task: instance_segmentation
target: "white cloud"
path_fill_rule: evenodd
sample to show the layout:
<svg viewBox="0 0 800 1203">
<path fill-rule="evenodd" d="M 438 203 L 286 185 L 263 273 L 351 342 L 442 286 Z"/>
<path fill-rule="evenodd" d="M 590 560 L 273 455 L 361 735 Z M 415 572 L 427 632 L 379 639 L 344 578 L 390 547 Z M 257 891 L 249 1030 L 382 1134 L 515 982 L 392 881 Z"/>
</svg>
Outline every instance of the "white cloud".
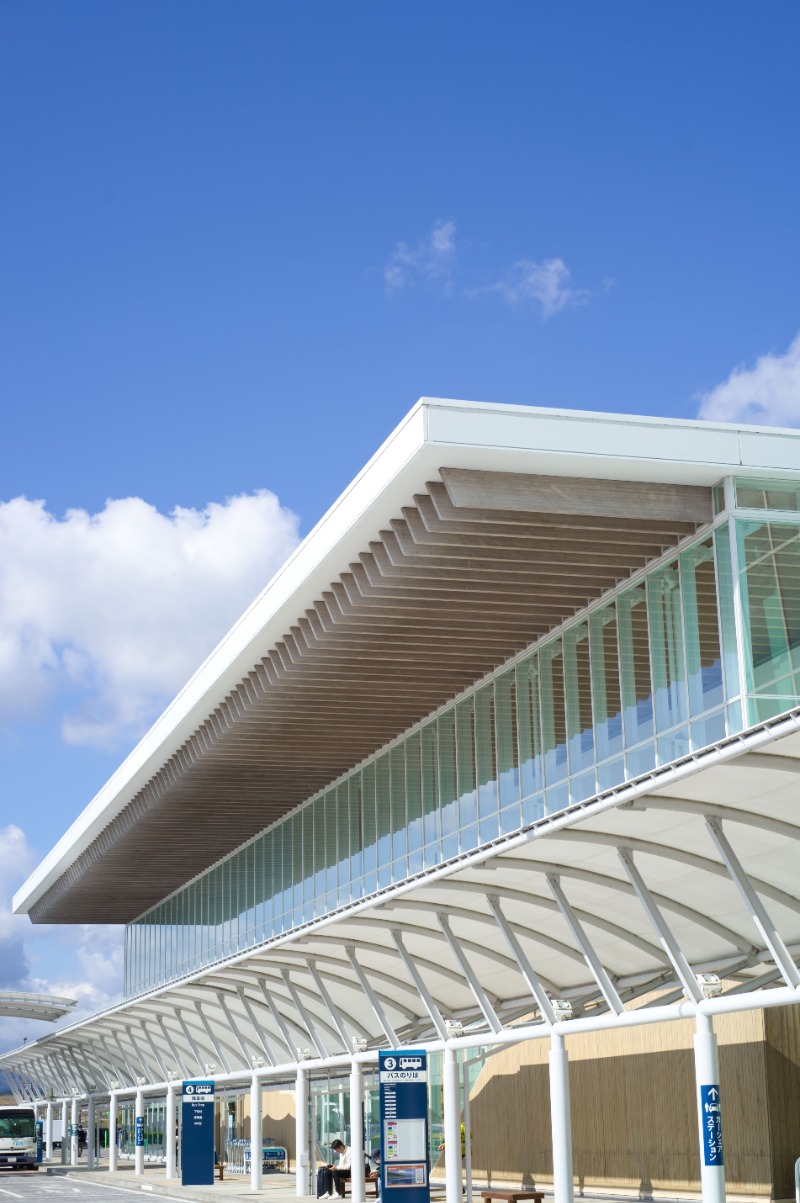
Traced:
<svg viewBox="0 0 800 1203">
<path fill-rule="evenodd" d="M 698 418 L 709 420 L 791 426 L 800 425 L 800 332 L 783 354 L 768 353 L 760 357 L 751 369 L 742 364 L 734 368 L 727 380 L 699 396 Z"/>
<path fill-rule="evenodd" d="M 0 829 L 0 990 L 51 994 L 76 1000 L 78 1006 L 56 1026 L 61 1026 L 89 1016 L 120 1001 L 123 987 L 123 929 L 119 926 L 63 925 L 32 925 L 27 916 L 12 914 L 11 897 L 34 865 L 34 854 L 22 829 L 13 823 Z M 24 1038 L 35 1039 L 53 1030 L 53 1025 L 39 1021 L 0 1017 L 0 1051 L 18 1046 Z"/>
<path fill-rule="evenodd" d="M 0 720 L 12 721 L 22 713 L 32 712 L 57 689 L 67 695 L 67 711 L 61 727 L 66 741 L 103 746 L 140 735 L 166 701 L 184 683 L 248 603 L 258 594 L 298 541 L 297 520 L 270 491 L 261 491 L 197 509 L 177 508 L 166 516 L 138 497 L 109 501 L 98 514 L 72 509 L 62 519 L 48 513 L 44 502 L 19 498 L 0 504 Z"/>
<path fill-rule="evenodd" d="M 539 305 L 543 318 L 549 318 L 569 307 L 574 307 L 585 303 L 590 295 L 587 290 L 574 288 L 571 284 L 571 271 L 561 258 L 552 258 L 539 262 L 529 259 L 521 259 L 514 263 L 501 279 L 480 291 L 497 293 L 508 305 L 515 306 L 533 302 Z"/>
<path fill-rule="evenodd" d="M 430 234 L 413 247 L 404 242 L 398 243 L 383 272 L 385 289 L 390 294 L 397 293 L 407 286 L 420 280 L 439 284 L 447 294 L 452 290 L 452 279 L 456 257 L 456 223 L 452 220 L 441 220 L 436 222 Z"/>
</svg>

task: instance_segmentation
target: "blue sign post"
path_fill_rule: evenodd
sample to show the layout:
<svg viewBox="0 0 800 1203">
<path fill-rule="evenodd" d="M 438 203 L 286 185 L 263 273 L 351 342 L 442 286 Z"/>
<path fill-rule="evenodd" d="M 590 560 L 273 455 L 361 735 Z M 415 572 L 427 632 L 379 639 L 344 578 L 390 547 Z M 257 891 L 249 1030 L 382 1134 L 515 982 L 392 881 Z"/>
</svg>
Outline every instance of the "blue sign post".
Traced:
<svg viewBox="0 0 800 1203">
<path fill-rule="evenodd" d="M 379 1052 L 379 1079 L 381 1158 L 381 1198 L 386 1203 L 393 1191 L 403 1191 L 397 1198 L 400 1203 L 430 1203 L 427 1068 L 427 1054 L 414 1050 Z"/>
<path fill-rule="evenodd" d="M 43 1160 L 43 1133 L 44 1125 L 42 1120 L 36 1120 L 36 1160 L 38 1164 L 41 1164 Z"/>
<path fill-rule="evenodd" d="M 215 1113 L 214 1082 L 205 1080 L 183 1081 L 182 1101 L 181 1178 L 183 1186 L 214 1185 L 214 1117 Z"/>
<path fill-rule="evenodd" d="M 700 1086 L 702 1117 L 703 1146 L 704 1166 L 719 1167 L 724 1166 L 722 1125 L 719 1084 Z"/>
<path fill-rule="evenodd" d="M 143 1147 L 145 1142 L 144 1137 L 144 1116 L 135 1116 L 135 1147 Z"/>
</svg>

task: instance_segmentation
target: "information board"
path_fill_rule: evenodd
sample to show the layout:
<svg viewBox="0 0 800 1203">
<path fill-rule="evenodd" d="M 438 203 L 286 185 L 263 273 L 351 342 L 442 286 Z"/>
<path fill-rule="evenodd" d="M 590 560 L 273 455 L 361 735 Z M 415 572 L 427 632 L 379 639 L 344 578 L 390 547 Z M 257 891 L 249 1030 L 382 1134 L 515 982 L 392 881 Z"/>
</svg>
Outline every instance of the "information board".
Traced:
<svg viewBox="0 0 800 1203">
<path fill-rule="evenodd" d="M 704 1163 L 707 1166 L 720 1167 L 724 1165 L 720 1092 L 718 1084 L 700 1086 L 702 1117 Z"/>
<path fill-rule="evenodd" d="M 403 1191 L 401 1203 L 430 1203 L 428 1117 L 427 1054 L 416 1050 L 394 1050 L 379 1053 L 379 1079 L 382 1199 L 387 1200 L 383 1192 Z"/>
<path fill-rule="evenodd" d="M 37 1163 L 41 1164 L 43 1159 L 43 1131 L 44 1125 L 42 1120 L 36 1120 L 36 1159 Z"/>
<path fill-rule="evenodd" d="M 214 1082 L 205 1080 L 183 1081 L 182 1101 L 181 1179 L 184 1186 L 214 1185 L 214 1113 Z"/>
</svg>

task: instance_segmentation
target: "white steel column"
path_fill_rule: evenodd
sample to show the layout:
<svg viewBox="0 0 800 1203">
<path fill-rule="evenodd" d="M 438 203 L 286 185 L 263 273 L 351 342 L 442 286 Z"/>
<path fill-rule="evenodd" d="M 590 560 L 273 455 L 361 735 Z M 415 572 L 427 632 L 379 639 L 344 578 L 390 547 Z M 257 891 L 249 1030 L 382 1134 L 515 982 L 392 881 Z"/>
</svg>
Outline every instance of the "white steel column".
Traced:
<svg viewBox="0 0 800 1203">
<path fill-rule="evenodd" d="M 109 1106 L 109 1171 L 116 1171 L 118 1158 L 117 1130 L 118 1126 L 118 1096 L 113 1090 L 110 1095 Z"/>
<path fill-rule="evenodd" d="M 554 1032 L 551 1036 L 551 1048 L 549 1057 L 552 1148 L 553 1159 L 554 1203 L 574 1203 L 571 1118 L 568 1057 L 563 1036 Z"/>
<path fill-rule="evenodd" d="M 362 1067 L 355 1058 L 351 1063 L 350 1080 L 350 1125 L 351 1165 L 351 1191 L 352 1203 L 365 1203 L 365 1158 L 363 1112 L 364 1085 Z"/>
<path fill-rule="evenodd" d="M 78 1165 L 78 1100 L 74 1096 L 71 1101 L 70 1123 L 69 1134 L 69 1164 L 74 1167 Z"/>
<path fill-rule="evenodd" d="M 263 1150 L 262 1131 L 262 1086 L 258 1075 L 254 1072 L 251 1079 L 250 1100 L 250 1137 L 251 1161 L 250 1188 L 252 1192 L 260 1191 L 262 1184 L 262 1170 Z"/>
<path fill-rule="evenodd" d="M 721 1114 L 719 1092 L 719 1072 L 717 1042 L 711 1017 L 698 1012 L 696 1019 L 696 1033 L 694 1037 L 695 1070 L 700 1149 L 701 1182 L 703 1203 L 725 1203 L 725 1185 Z"/>
<path fill-rule="evenodd" d="M 140 1118 L 142 1130 L 144 1126 L 144 1098 L 142 1089 L 139 1086 L 136 1091 L 135 1100 L 135 1109 L 134 1122 L 135 1174 L 141 1176 L 144 1172 L 144 1146 L 138 1144 L 138 1131 L 140 1124 Z"/>
<path fill-rule="evenodd" d="M 92 1170 L 96 1168 L 96 1107 L 94 1095 L 90 1095 L 88 1099 L 87 1138 L 87 1169 Z"/>
<path fill-rule="evenodd" d="M 443 1057 L 443 1129 L 445 1152 L 446 1203 L 462 1203 L 461 1143 L 460 1122 L 461 1115 L 460 1096 L 460 1054 L 451 1045 L 445 1045 Z"/>
<path fill-rule="evenodd" d="M 165 1139 L 166 1179 L 174 1179 L 176 1175 L 176 1087 L 174 1082 L 170 1081 L 167 1087 L 165 1117 Z"/>
<path fill-rule="evenodd" d="M 301 1198 L 309 1193 L 309 1132 L 308 1109 L 309 1098 L 307 1074 L 303 1066 L 298 1066 L 297 1071 L 295 1091 L 296 1125 L 295 1143 L 296 1155 L 296 1195 Z"/>
<path fill-rule="evenodd" d="M 53 1158 L 53 1103 L 49 1100 L 46 1105 L 45 1122 L 45 1160 L 50 1162 Z"/>
<path fill-rule="evenodd" d="M 465 1050 L 462 1068 L 462 1091 L 464 1138 L 464 1160 L 466 1203 L 472 1203 L 472 1174 L 471 1151 L 469 1066 L 468 1054 Z"/>
<path fill-rule="evenodd" d="M 62 1103 L 61 1112 L 61 1161 L 62 1165 L 68 1164 L 69 1144 L 70 1135 L 69 1130 L 68 1102 L 65 1098 Z"/>
</svg>

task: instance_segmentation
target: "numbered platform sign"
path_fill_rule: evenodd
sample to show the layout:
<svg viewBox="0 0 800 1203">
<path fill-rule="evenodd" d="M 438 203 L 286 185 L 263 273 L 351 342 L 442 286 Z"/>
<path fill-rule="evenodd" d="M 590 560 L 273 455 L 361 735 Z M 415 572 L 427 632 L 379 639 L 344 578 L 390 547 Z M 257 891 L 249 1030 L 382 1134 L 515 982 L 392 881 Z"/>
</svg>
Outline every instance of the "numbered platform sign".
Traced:
<svg viewBox="0 0 800 1203">
<path fill-rule="evenodd" d="M 414 1050 L 396 1050 L 379 1053 L 379 1086 L 381 1141 L 381 1195 L 385 1203 L 394 1198 L 399 1203 L 430 1203 L 428 1118 L 427 1053 Z"/>
<path fill-rule="evenodd" d="M 214 1117 L 215 1113 L 214 1082 L 205 1080 L 183 1081 L 182 1096 L 182 1123 L 181 1164 L 182 1186 L 214 1185 Z"/>
</svg>

